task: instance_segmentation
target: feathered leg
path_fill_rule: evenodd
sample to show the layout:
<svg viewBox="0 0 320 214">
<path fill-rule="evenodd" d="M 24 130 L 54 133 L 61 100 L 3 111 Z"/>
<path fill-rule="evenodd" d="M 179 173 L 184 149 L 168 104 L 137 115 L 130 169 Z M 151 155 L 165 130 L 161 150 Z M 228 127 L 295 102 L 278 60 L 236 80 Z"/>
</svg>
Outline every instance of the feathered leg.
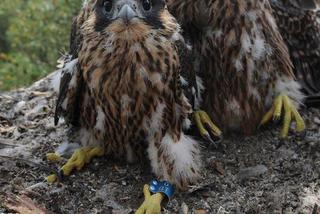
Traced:
<svg viewBox="0 0 320 214">
<path fill-rule="evenodd" d="M 167 133 L 161 141 L 160 143 L 155 142 L 150 144 L 148 149 L 148 153 L 153 171 L 159 178 L 166 180 L 177 186 L 181 189 L 185 188 L 188 185 L 195 182 L 200 177 L 199 173 L 201 166 L 200 155 L 200 151 L 197 143 L 194 139 L 182 133 L 179 139 L 175 139 L 171 134 Z"/>
<path fill-rule="evenodd" d="M 163 179 L 182 189 L 186 188 L 190 184 L 196 182 L 200 177 L 199 171 L 201 167 L 200 152 L 197 142 L 191 138 L 183 134 L 182 133 L 179 139 L 175 138 L 168 132 L 161 141 L 152 141 L 149 146 L 148 153 L 153 171 L 159 179 Z M 153 195 L 150 195 L 149 186 L 145 184 L 144 190 L 145 200 L 144 202 L 137 211 L 136 214 L 151 213 L 160 213 L 162 200 L 166 197 L 161 193 L 157 193 Z"/>
</svg>

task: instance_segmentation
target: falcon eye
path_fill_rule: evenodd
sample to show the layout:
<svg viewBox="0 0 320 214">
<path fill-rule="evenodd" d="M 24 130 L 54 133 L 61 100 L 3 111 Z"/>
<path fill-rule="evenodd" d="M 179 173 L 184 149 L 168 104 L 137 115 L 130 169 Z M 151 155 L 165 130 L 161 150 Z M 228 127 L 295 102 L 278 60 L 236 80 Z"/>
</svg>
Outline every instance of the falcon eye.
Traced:
<svg viewBox="0 0 320 214">
<path fill-rule="evenodd" d="M 142 4 L 145 11 L 149 11 L 151 8 L 151 0 L 142 0 Z"/>
<path fill-rule="evenodd" d="M 103 6 L 106 12 L 110 12 L 112 9 L 113 5 L 112 4 L 112 0 L 105 0 Z"/>
</svg>

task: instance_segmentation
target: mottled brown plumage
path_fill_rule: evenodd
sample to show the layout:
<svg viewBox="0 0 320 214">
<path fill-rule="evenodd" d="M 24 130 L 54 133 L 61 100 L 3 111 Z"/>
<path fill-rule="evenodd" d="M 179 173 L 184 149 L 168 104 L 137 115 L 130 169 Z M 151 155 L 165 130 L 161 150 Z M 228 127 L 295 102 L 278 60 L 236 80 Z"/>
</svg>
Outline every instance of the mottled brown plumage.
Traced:
<svg viewBox="0 0 320 214">
<path fill-rule="evenodd" d="M 316 8 L 316 2 L 312 0 L 299 1 L 295 0 L 285 1 L 287 0 L 270 0 L 271 4 L 276 20 L 278 26 L 282 36 L 289 49 L 290 56 L 294 66 L 294 70 L 297 78 L 301 84 L 306 95 L 310 97 L 310 98 L 320 93 L 320 24 L 318 20 Z M 306 102 L 310 104 L 311 99 L 307 99 Z M 318 97 L 318 104 L 320 99 Z"/>
<path fill-rule="evenodd" d="M 287 48 L 277 28 L 269 2 L 264 0 L 167 0 L 169 9 L 182 25 L 185 33 L 190 40 L 198 58 L 195 64 L 198 75 L 202 78 L 204 89 L 202 107 L 224 131 L 235 130 L 248 134 L 253 132 L 257 129 L 264 115 L 270 108 L 275 109 L 273 101 L 278 96 L 288 96 L 297 107 L 302 102 L 302 96 L 299 85 L 295 80 L 290 59 Z M 267 118 L 271 118 L 269 113 Z"/>
<path fill-rule="evenodd" d="M 105 148 L 106 153 L 131 162 L 144 158 L 147 151 L 154 172 L 158 177 L 170 181 L 180 187 L 184 187 L 199 178 L 200 163 L 199 150 L 196 142 L 183 133 L 183 126 L 188 124 L 188 117 L 191 112 L 191 108 L 186 98 L 183 94 L 180 81 L 180 60 L 176 43 L 182 38 L 179 32 L 179 26 L 174 17 L 169 14 L 162 0 L 154 0 L 150 10 L 146 10 L 141 0 L 115 0 L 111 1 L 99 0 L 91 0 L 85 2 L 82 10 L 75 20 L 73 26 L 71 49 L 71 56 L 62 70 L 60 92 L 57 105 L 56 120 L 62 115 L 66 118 L 68 123 L 80 128 L 79 135 L 83 146 L 101 146 Z M 110 2 L 113 6 L 110 12 L 106 8 Z"/>
</svg>

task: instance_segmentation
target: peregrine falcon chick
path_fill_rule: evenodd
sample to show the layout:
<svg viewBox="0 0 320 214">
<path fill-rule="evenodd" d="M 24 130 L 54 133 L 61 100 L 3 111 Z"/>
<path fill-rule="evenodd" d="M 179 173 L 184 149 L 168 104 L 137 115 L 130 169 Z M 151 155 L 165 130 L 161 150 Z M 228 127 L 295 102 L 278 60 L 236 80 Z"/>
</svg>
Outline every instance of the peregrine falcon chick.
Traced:
<svg viewBox="0 0 320 214">
<path fill-rule="evenodd" d="M 73 169 L 80 170 L 92 157 L 111 154 L 116 157 L 125 159 L 129 162 L 144 160 L 147 156 L 151 163 L 152 170 L 159 179 L 164 179 L 183 189 L 198 179 L 201 164 L 198 144 L 191 138 L 183 133 L 183 127 L 188 123 L 188 117 L 192 111 L 191 107 L 181 88 L 181 69 L 178 49 L 176 44 L 181 37 L 180 27 L 174 17 L 168 12 L 164 0 L 89 0 L 85 1 L 81 12 L 74 20 L 71 37 L 70 55 L 62 70 L 60 91 L 57 103 L 55 122 L 57 123 L 60 116 L 64 116 L 68 124 L 78 127 L 78 135 L 83 148 L 76 150 L 67 164 L 62 167 L 62 175 L 69 175 Z M 57 177 L 52 175 L 49 179 L 53 181 Z"/>
<path fill-rule="evenodd" d="M 305 130 L 305 124 L 297 110 L 303 99 L 300 85 L 295 79 L 289 54 L 286 46 L 280 34 L 270 6 L 269 1 L 245 0 L 167 0 L 169 10 L 178 20 L 183 27 L 184 32 L 190 40 L 195 52 L 194 56 L 198 56 L 196 71 L 203 81 L 204 88 L 203 99 L 201 106 L 223 131 L 239 131 L 246 134 L 250 134 L 256 131 L 259 126 L 266 123 L 272 119 L 279 119 L 283 115 L 284 121 L 281 136 L 287 137 L 290 125 L 294 120 L 296 124 L 296 129 L 299 133 Z"/>
<path fill-rule="evenodd" d="M 278 27 L 284 40 L 288 47 L 292 62 L 293 62 L 295 75 L 302 86 L 303 91 L 306 95 L 305 105 L 310 106 L 319 105 L 320 101 L 320 26 L 317 13 L 317 2 L 314 0 L 293 0 L 289 1 L 283 0 L 272 0 L 270 1 Z"/>
</svg>

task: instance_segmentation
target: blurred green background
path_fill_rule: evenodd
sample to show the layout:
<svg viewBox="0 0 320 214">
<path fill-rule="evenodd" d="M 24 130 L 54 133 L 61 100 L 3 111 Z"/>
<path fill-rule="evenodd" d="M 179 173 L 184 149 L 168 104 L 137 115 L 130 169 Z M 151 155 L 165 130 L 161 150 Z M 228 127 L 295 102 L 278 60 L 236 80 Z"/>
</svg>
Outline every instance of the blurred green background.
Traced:
<svg viewBox="0 0 320 214">
<path fill-rule="evenodd" d="M 56 61 L 62 54 L 68 52 L 70 30 L 73 16 L 77 13 L 82 4 L 82 0 L 0 0 L 0 92 L 17 88 L 28 85 L 56 69 Z"/>
</svg>

